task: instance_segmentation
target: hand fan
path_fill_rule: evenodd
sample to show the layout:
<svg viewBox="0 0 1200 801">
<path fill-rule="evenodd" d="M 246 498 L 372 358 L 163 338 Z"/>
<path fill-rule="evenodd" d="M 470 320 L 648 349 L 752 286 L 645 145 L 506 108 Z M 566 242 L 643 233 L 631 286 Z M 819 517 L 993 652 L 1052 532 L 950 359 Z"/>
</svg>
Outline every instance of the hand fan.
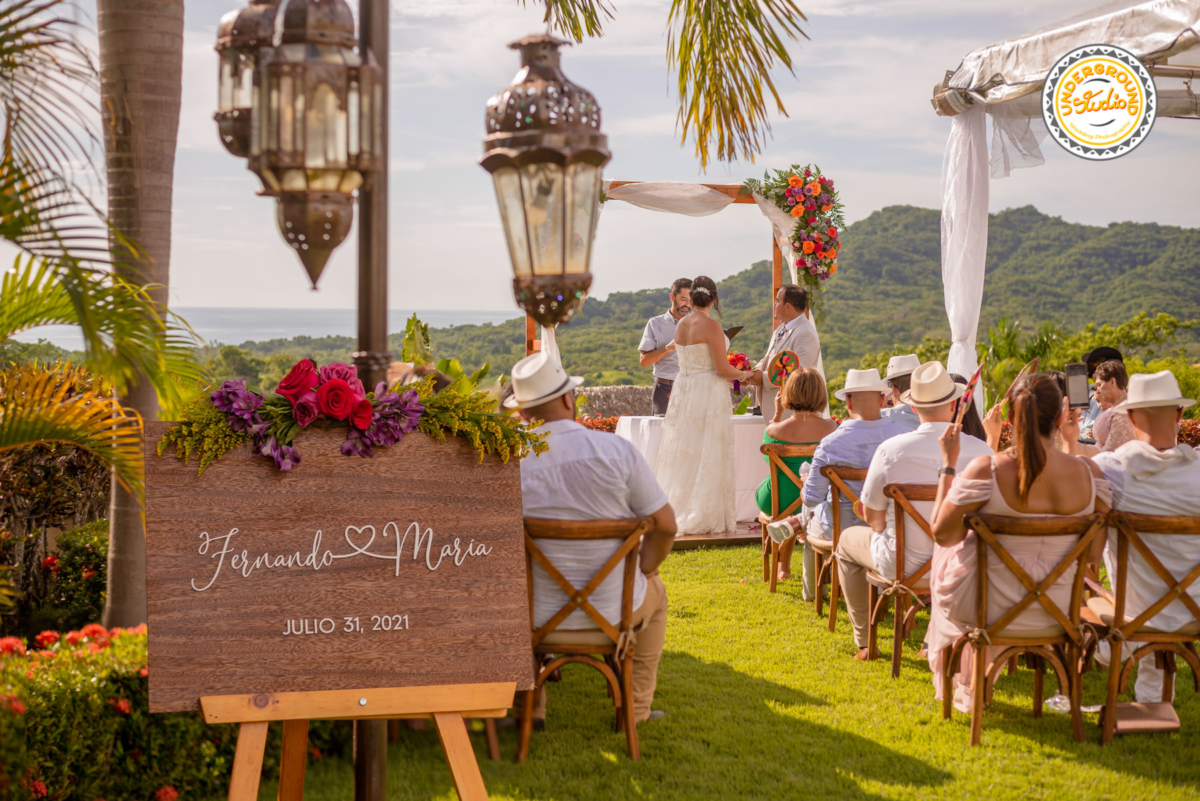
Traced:
<svg viewBox="0 0 1200 801">
<path fill-rule="evenodd" d="M 983 365 L 981 364 L 977 369 L 967 384 L 963 395 L 959 401 L 957 410 L 954 417 L 953 423 L 957 426 L 961 424 L 973 400 L 974 392 L 982 373 Z"/>
<path fill-rule="evenodd" d="M 787 377 L 799 367 L 799 360 L 797 355 L 792 351 L 785 350 L 775 355 L 768 366 L 767 375 L 769 382 L 775 386 L 782 386 Z"/>
<path fill-rule="evenodd" d="M 1023 367 L 1009 387 L 1004 396 L 1002 403 L 1002 415 L 1003 419 L 1007 420 L 1011 419 L 1011 403 L 1010 405 L 1011 394 L 1016 383 L 1022 378 L 1030 374 L 1037 372 L 1039 362 L 1039 358 L 1034 358 Z"/>
</svg>

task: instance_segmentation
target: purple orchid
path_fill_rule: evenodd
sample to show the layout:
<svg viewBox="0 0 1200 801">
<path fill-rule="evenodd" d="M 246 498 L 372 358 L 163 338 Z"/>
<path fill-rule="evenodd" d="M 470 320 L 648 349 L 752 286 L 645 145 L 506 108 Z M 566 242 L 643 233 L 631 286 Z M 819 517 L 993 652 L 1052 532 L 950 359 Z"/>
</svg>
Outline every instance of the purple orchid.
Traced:
<svg viewBox="0 0 1200 801">
<path fill-rule="evenodd" d="M 258 433 L 263 423 L 256 410 L 264 403 L 262 396 L 248 390 L 243 379 L 226 381 L 220 390 L 211 393 L 210 398 L 215 408 L 227 414 L 227 421 L 231 429 L 238 432 Z"/>
<path fill-rule="evenodd" d="M 277 468 L 282 471 L 287 471 L 300 463 L 301 459 L 299 452 L 294 448 L 279 444 L 277 438 L 273 435 L 266 438 L 258 447 L 261 455 L 272 458 Z"/>
<path fill-rule="evenodd" d="M 399 443 L 403 436 L 416 428 L 424 409 L 416 392 L 411 390 L 399 394 L 387 390 L 386 384 L 381 382 L 375 389 L 373 422 L 364 432 L 351 427 L 346 440 L 341 447 L 343 455 L 373 456 L 373 447 L 389 447 Z"/>
</svg>

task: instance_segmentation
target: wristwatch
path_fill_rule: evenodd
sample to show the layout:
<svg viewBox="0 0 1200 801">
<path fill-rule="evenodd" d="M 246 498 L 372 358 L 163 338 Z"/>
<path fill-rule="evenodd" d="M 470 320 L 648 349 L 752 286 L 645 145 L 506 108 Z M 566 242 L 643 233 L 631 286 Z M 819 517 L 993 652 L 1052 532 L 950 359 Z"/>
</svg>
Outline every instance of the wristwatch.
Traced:
<svg viewBox="0 0 1200 801">
<path fill-rule="evenodd" d="M 952 476 L 952 477 L 956 475 L 956 469 L 953 467 L 943 467 L 939 469 L 938 474 L 939 478 L 942 476 Z"/>
</svg>

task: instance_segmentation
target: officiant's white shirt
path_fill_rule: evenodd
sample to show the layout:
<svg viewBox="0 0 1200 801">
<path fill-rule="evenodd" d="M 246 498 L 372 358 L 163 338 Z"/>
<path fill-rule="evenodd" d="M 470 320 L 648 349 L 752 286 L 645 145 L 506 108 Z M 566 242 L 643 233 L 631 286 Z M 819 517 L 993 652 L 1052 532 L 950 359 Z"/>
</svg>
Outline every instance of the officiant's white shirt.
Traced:
<svg viewBox="0 0 1200 801">
<path fill-rule="evenodd" d="M 536 458 L 532 456 L 521 461 L 523 514 L 528 517 L 581 521 L 649 516 L 669 503 L 644 457 L 632 443 L 613 434 L 590 430 L 572 420 L 558 420 L 543 424 L 536 431 L 548 433 L 548 450 Z M 621 546 L 614 540 L 573 541 L 537 539 L 536 543 L 558 571 L 577 588 L 582 588 Z M 532 564 L 534 626 L 541 626 L 563 607 L 567 599 L 561 588 L 536 561 Z M 614 625 L 620 622 L 620 607 L 624 570 L 618 565 L 588 599 L 598 612 Z M 565 630 L 596 628 L 594 621 L 578 608 L 558 627 Z M 642 605 L 646 590 L 646 577 L 639 569 L 635 571 L 633 609 Z"/>
</svg>

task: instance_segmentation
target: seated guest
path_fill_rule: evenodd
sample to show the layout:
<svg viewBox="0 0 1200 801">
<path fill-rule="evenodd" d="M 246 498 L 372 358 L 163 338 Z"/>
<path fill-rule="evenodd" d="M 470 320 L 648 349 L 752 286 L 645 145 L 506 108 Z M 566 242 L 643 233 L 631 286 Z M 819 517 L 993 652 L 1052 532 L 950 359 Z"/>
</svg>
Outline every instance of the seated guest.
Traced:
<svg viewBox="0 0 1200 801">
<path fill-rule="evenodd" d="M 1088 378 L 1092 379 L 1096 370 L 1100 364 L 1110 360 L 1123 361 L 1123 357 L 1119 351 L 1114 348 L 1104 346 L 1096 348 L 1088 353 L 1084 354 L 1082 360 L 1087 366 Z M 1096 420 L 1102 410 L 1094 395 L 1090 399 L 1089 408 L 1082 414 L 1080 442 L 1094 446 L 1093 429 Z"/>
<path fill-rule="evenodd" d="M 949 426 L 941 436 L 942 468 L 931 526 L 937 544 L 930 576 L 932 611 L 926 638 L 937 698 L 942 698 L 941 663 L 956 640 L 976 623 L 978 574 L 976 536 L 964 529 L 963 518 L 978 512 L 1018 517 L 1069 516 L 1108 512 L 1111 491 L 1096 466 L 1084 458 L 1063 453 L 1054 447 L 1053 436 L 1067 417 L 1067 407 L 1057 383 L 1048 375 L 1036 374 L 1020 378 L 1010 396 L 1013 424 L 1013 447 L 998 455 L 976 457 L 958 477 L 954 476 L 961 444 L 960 427 Z M 1034 581 L 1042 581 L 1075 546 L 1074 538 L 997 535 L 997 539 Z M 1026 595 L 1025 588 L 994 551 L 989 551 L 988 597 L 988 624 L 994 623 Z M 1022 612 L 1004 631 L 1016 633 L 1044 630 L 1058 625 L 1054 617 L 1036 603 Z M 953 682 L 955 707 L 970 712 L 972 652 L 967 651 Z M 1074 572 L 1069 570 L 1050 587 L 1049 596 L 1063 610 L 1069 609 Z"/>
<path fill-rule="evenodd" d="M 1200 516 L 1200 461 L 1194 448 L 1178 441 L 1178 428 L 1183 409 L 1196 404 L 1195 400 L 1182 398 L 1177 382 L 1170 371 L 1130 376 L 1127 399 L 1112 410 L 1118 414 L 1127 414 L 1136 437 L 1113 452 L 1098 454 L 1093 460 L 1112 485 L 1115 510 L 1152 515 Z M 1125 618 L 1132 621 L 1165 593 L 1168 588 L 1140 554 L 1131 546 L 1129 553 Z M 1145 544 L 1174 576 L 1184 577 L 1200 562 L 1200 536 L 1167 536 L 1144 535 Z M 1137 702 L 1149 703 L 1162 701 L 1163 671 L 1156 667 L 1153 653 L 1140 660 L 1135 688 Z M 1150 619 L 1145 626 L 1165 632 L 1195 627 L 1195 619 L 1182 601 L 1175 600 Z M 1116 576 L 1116 535 L 1111 529 L 1104 557 L 1110 576 Z M 1194 582 L 1186 592 L 1200 602 L 1200 582 Z"/>
<path fill-rule="evenodd" d="M 513 394 L 504 405 L 517 408 L 526 421 L 544 421 L 538 431 L 548 433 L 546 453 L 521 461 L 523 513 L 526 517 L 572 520 L 620 519 L 652 515 L 656 524 L 641 545 L 633 595 L 633 620 L 637 630 L 632 675 L 636 722 L 662 715 L 651 710 L 666 630 L 667 597 L 657 569 L 673 546 L 676 528 L 675 516 L 649 465 L 631 443 L 612 434 L 590 430 L 575 422 L 574 390 L 584 379 L 567 376 L 556 359 L 541 351 L 517 362 L 512 371 Z M 618 549 L 618 541 L 538 540 L 538 547 L 573 586 L 583 587 Z M 563 607 L 568 598 L 537 562 L 532 567 L 534 626 L 541 626 Z M 623 570 L 619 568 L 610 573 L 588 600 L 611 624 L 619 625 Z M 563 630 L 596 628 L 590 618 L 578 608 L 558 627 Z M 544 688 L 536 701 L 535 720 L 545 718 Z"/>
<path fill-rule="evenodd" d="M 872 368 L 867 370 L 848 370 L 845 388 L 834 393 L 836 398 L 845 402 L 849 416 L 838 428 L 822 438 L 812 459 L 811 469 L 804 483 L 803 496 L 805 506 L 814 509 L 805 532 L 797 538 L 804 541 L 803 556 L 803 599 L 815 599 L 815 556 L 806 536 L 832 539 L 833 515 L 830 503 L 830 480 L 820 473 L 826 465 L 866 468 L 880 443 L 894 436 L 908 433 L 910 429 L 898 423 L 881 417 L 882 403 L 889 389 L 880 379 L 878 371 Z M 794 516 L 767 527 L 770 533 L 778 542 L 790 536 L 800 525 L 799 517 Z M 842 529 L 855 524 L 858 519 L 853 510 L 853 503 L 844 495 L 840 495 Z M 857 493 L 861 493 L 861 482 L 848 482 L 848 486 Z"/>
<path fill-rule="evenodd" d="M 1126 400 L 1128 380 L 1123 362 L 1116 360 L 1109 360 L 1099 365 L 1094 372 L 1093 398 L 1102 410 L 1095 420 L 1093 427 L 1093 437 L 1100 452 L 1111 452 L 1135 438 L 1128 416 L 1112 409 Z"/>
<path fill-rule="evenodd" d="M 884 412 L 884 416 L 907 427 L 910 431 L 916 429 L 921 423 L 912 408 L 901 399 L 902 395 L 910 389 L 911 374 L 921 365 L 919 358 L 914 353 L 890 357 L 885 378 L 891 391 L 891 403 L 889 408 Z"/>
<path fill-rule="evenodd" d="M 900 402 L 913 408 L 921 423 L 915 431 L 891 438 L 879 445 L 870 463 L 862 494 L 867 525 L 853 526 L 842 531 L 837 552 L 839 572 L 860 661 L 872 658 L 867 649 L 869 626 L 869 587 L 865 571 L 870 570 L 888 579 L 896 578 L 894 505 L 884 492 L 885 486 L 892 483 L 936 484 L 942 462 L 939 437 L 951 424 L 955 401 L 963 395 L 964 387 L 953 381 L 940 362 L 928 362 L 919 366 L 911 375 L 910 389 L 901 395 Z M 905 518 L 906 546 L 903 574 L 908 576 L 933 556 L 933 542 L 913 519 Z M 993 453 L 985 443 L 973 437 L 961 437 L 961 466 L 977 456 Z M 914 508 L 928 520 L 932 510 L 932 502 L 913 501 Z"/>
<path fill-rule="evenodd" d="M 763 444 L 788 444 L 815 445 L 838 428 L 833 421 L 820 415 L 828 408 L 827 388 L 820 372 L 813 368 L 800 367 L 787 378 L 782 391 L 774 394 L 775 412 L 771 422 L 764 430 Z M 785 474 L 779 473 L 779 509 L 785 509 L 799 498 L 801 490 Z M 756 490 L 756 501 L 760 510 L 769 515 L 771 511 L 771 481 L 769 475 Z M 790 579 L 790 560 L 794 546 L 794 541 L 780 551 L 779 580 Z M 802 465 L 811 461 L 811 457 L 783 457 L 782 461 L 800 478 Z M 768 526 L 768 533 L 780 543 L 794 531 L 786 522 L 783 527 Z M 782 419 L 785 410 L 790 410 L 793 414 L 786 420 Z"/>
</svg>

